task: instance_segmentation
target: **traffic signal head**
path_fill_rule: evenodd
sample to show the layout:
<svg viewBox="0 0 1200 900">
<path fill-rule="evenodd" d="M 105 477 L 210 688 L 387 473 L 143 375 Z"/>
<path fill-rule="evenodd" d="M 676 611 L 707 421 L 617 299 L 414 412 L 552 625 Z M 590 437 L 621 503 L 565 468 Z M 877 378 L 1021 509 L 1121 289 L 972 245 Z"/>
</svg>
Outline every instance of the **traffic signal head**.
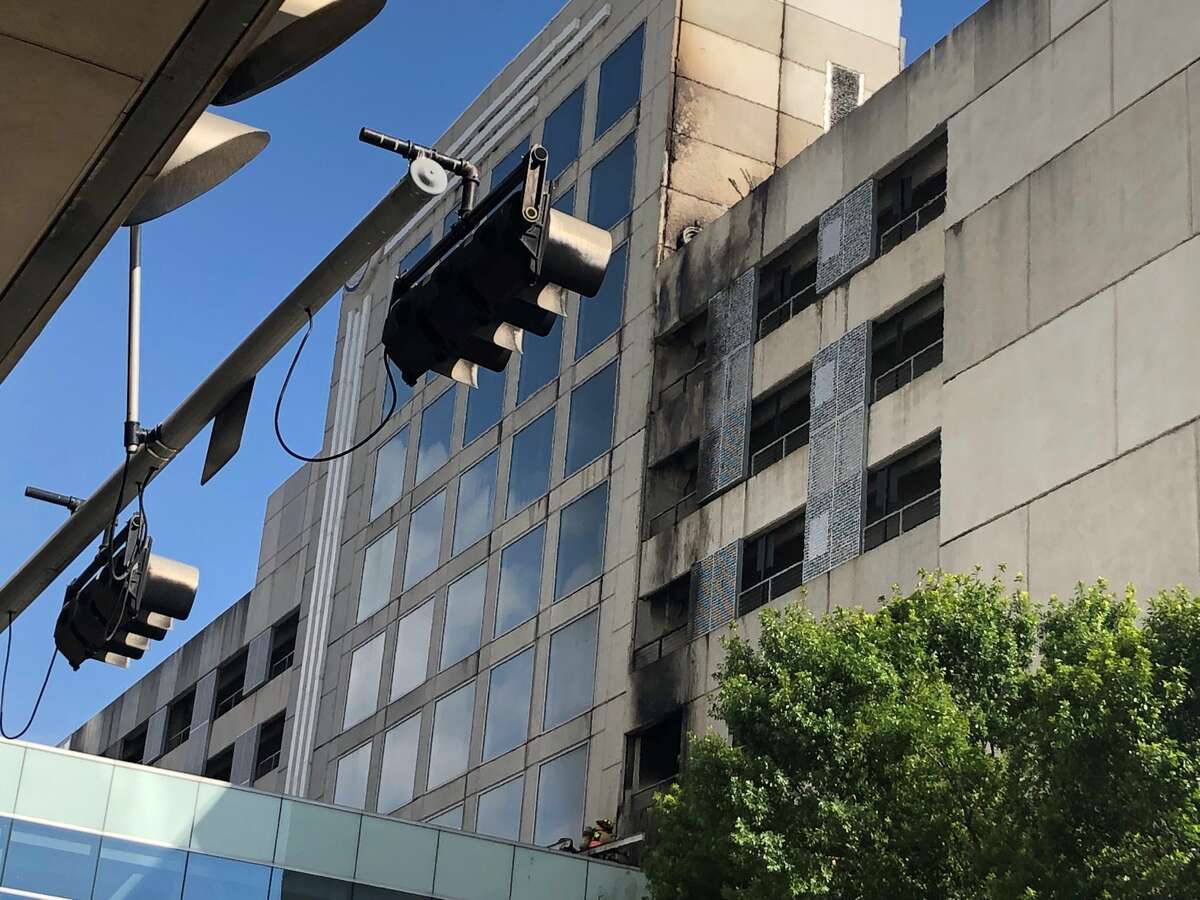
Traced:
<svg viewBox="0 0 1200 900">
<path fill-rule="evenodd" d="M 383 335 L 384 349 L 410 386 L 429 370 L 473 384 L 475 366 L 502 372 L 514 351 L 521 351 L 523 331 L 546 337 L 565 308 L 566 291 L 592 298 L 601 288 L 612 251 L 611 234 L 551 207 L 547 170 L 548 156 L 543 147 L 534 146 L 516 172 L 502 181 L 414 271 L 397 277 Z"/>
<path fill-rule="evenodd" d="M 163 640 L 176 619 L 186 619 L 190 613 L 198 587 L 199 573 L 195 567 L 151 553 L 151 542 L 143 516 L 135 514 L 125 529 L 114 538 L 111 545 L 102 547 L 95 560 L 67 588 L 65 601 L 55 627 L 55 645 L 75 670 L 88 658 L 124 667 L 132 659 L 141 659 L 151 640 Z"/>
</svg>

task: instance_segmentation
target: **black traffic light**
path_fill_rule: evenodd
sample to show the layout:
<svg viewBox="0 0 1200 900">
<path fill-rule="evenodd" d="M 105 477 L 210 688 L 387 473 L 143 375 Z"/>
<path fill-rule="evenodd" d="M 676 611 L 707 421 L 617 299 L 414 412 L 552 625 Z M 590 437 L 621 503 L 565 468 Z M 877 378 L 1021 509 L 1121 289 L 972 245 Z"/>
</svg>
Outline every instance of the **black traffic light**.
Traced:
<svg viewBox="0 0 1200 900">
<path fill-rule="evenodd" d="M 102 546 L 95 559 L 67 588 L 64 604 L 55 627 L 55 645 L 75 670 L 86 660 L 93 659 L 123 667 L 132 659 L 141 659 L 151 640 L 163 640 L 175 619 L 186 619 L 190 613 L 198 587 L 199 573 L 195 567 L 151 553 L 151 541 L 143 515 L 135 513 L 127 525 L 108 545 Z"/>
<path fill-rule="evenodd" d="M 613 249 L 610 233 L 550 207 L 547 151 L 536 144 L 527 154 L 522 164 L 460 221 L 446 238 L 410 271 L 397 277 L 383 334 L 384 349 L 410 386 L 429 370 L 473 384 L 476 365 L 502 372 L 513 352 L 521 349 L 523 332 L 548 336 L 558 315 L 563 314 L 566 291 L 592 298 L 600 290 Z"/>
</svg>

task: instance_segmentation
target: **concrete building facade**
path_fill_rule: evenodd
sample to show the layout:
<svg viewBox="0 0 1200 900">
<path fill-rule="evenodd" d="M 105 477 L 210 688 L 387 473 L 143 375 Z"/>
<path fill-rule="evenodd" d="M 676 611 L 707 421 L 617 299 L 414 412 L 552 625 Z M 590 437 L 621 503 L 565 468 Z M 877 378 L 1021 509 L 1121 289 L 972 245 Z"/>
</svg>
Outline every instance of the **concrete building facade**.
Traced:
<svg viewBox="0 0 1200 900">
<path fill-rule="evenodd" d="M 258 583 L 228 641 L 204 634 L 212 669 L 295 608 L 300 621 L 274 790 L 544 844 L 600 816 L 617 819 L 620 834 L 640 832 L 651 792 L 679 772 L 685 731 L 702 732 L 727 625 L 754 637 L 759 608 L 801 601 L 819 613 L 839 604 L 868 606 L 924 569 L 1009 566 L 1039 598 L 1099 576 L 1147 590 L 1200 583 L 1200 405 L 1187 373 L 1200 262 L 1200 20 L 1188 0 L 994 0 L 900 73 L 899 4 L 764 0 L 738 6 L 685 2 L 570 3 L 452 127 L 443 144 L 505 171 L 530 140 L 545 144 L 559 167 L 555 201 L 613 232 L 617 255 L 601 296 L 574 306 L 558 331 L 471 393 L 438 377 L 405 394 L 392 426 L 362 452 L 326 467 L 307 467 L 269 502 Z M 380 254 L 344 295 L 325 447 L 343 447 L 373 430 L 390 401 L 379 337 L 393 276 L 439 236 L 454 204 L 448 197 Z M 72 748 L 103 753 L 189 683 L 187 676 L 115 704 L 71 739 Z M 265 720 L 244 712 L 228 730 L 215 718 L 191 769 L 231 747 L 239 779 L 237 740 Z"/>
</svg>

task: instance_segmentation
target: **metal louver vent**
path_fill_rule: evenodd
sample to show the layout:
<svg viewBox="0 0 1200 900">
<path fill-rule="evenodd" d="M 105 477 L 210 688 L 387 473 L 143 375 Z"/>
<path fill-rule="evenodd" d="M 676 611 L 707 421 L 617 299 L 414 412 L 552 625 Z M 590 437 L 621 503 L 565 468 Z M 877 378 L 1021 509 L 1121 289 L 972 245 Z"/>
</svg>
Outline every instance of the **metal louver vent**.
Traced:
<svg viewBox="0 0 1200 900">
<path fill-rule="evenodd" d="M 866 477 L 867 395 L 870 376 L 871 323 L 867 321 L 818 353 L 813 362 L 810 421 L 811 441 L 805 543 L 804 582 L 814 579 L 861 553 Z"/>
<path fill-rule="evenodd" d="M 824 294 L 872 261 L 877 247 L 875 210 L 876 202 L 876 182 L 869 179 L 821 215 L 818 228 L 818 267 L 816 288 L 818 295 Z"/>
<path fill-rule="evenodd" d="M 742 541 L 737 541 L 693 565 L 692 578 L 695 594 L 693 606 L 693 637 L 701 636 L 723 626 L 734 619 L 739 581 Z"/>
<path fill-rule="evenodd" d="M 699 453 L 698 494 L 702 501 L 728 488 L 745 476 L 747 468 L 747 424 L 750 407 L 754 309 L 755 271 L 749 269 L 731 285 L 711 298 L 708 305 L 707 342 L 708 366 L 705 376 L 704 420 Z"/>
<path fill-rule="evenodd" d="M 860 73 L 830 62 L 828 74 L 827 101 L 827 117 L 826 130 L 830 129 L 861 105 L 863 90 L 863 77 Z"/>
</svg>

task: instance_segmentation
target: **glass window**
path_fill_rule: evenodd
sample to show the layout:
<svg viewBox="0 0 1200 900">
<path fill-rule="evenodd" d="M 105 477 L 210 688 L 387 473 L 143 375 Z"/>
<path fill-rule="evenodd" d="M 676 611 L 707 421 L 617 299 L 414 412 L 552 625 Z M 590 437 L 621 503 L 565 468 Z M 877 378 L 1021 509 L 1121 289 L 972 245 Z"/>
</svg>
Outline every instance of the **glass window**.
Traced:
<svg viewBox="0 0 1200 900">
<path fill-rule="evenodd" d="M 592 612 L 551 635 L 547 681 L 546 699 L 542 729 L 549 730 L 587 711 L 592 706 L 598 631 L 598 615 Z"/>
<path fill-rule="evenodd" d="M 559 600 L 599 577 L 602 571 L 608 495 L 608 485 L 605 483 L 591 490 L 565 508 L 561 513 L 554 600 Z"/>
<path fill-rule="evenodd" d="M 340 758 L 337 764 L 335 787 L 333 802 L 337 805 L 363 809 L 366 805 L 367 784 L 371 754 L 371 743 L 368 742 Z"/>
<path fill-rule="evenodd" d="M 439 699 L 435 706 L 432 742 L 430 753 L 428 789 L 432 789 L 446 783 L 464 773 L 467 768 L 471 735 L 476 683 L 473 681 Z"/>
<path fill-rule="evenodd" d="M 539 770 L 534 843 L 540 846 L 547 846 L 563 838 L 576 839 L 582 830 L 586 775 L 587 749 L 585 745 L 544 763 Z"/>
<path fill-rule="evenodd" d="M 440 557 L 441 537 L 446 493 L 443 489 L 429 499 L 414 511 L 411 517 L 403 588 L 407 589 L 437 569 Z"/>
<path fill-rule="evenodd" d="M 91 895 L 94 900 L 165 900 L 181 897 L 186 856 L 185 852 L 123 841 L 107 837 L 102 842 L 95 882 Z"/>
<path fill-rule="evenodd" d="M 622 141 L 592 168 L 587 217 L 589 222 L 606 230 L 610 229 L 631 212 L 635 163 L 635 131 Z"/>
<path fill-rule="evenodd" d="M 353 651 L 351 663 L 343 725 L 344 730 L 362 721 L 375 712 L 377 708 L 384 641 L 384 634 L 380 633 Z"/>
<path fill-rule="evenodd" d="M 742 557 L 742 573 L 736 615 L 744 615 L 798 587 L 801 583 L 804 548 L 805 515 L 801 513 L 775 526 L 768 531 L 745 541 Z"/>
<path fill-rule="evenodd" d="M 520 369 L 518 378 L 517 399 L 518 405 L 555 379 L 559 375 L 562 338 L 562 318 L 558 316 L 549 335 L 542 337 L 533 336 L 525 341 L 520 361 Z"/>
<path fill-rule="evenodd" d="M 4 887 L 71 898 L 86 898 L 90 896 L 99 848 L 100 838 L 91 835 L 22 821 L 13 821 L 2 883 Z"/>
<path fill-rule="evenodd" d="M 867 480 L 863 546 L 864 552 L 913 529 L 940 514 L 940 435 L 931 441 L 886 465 L 868 473 Z"/>
<path fill-rule="evenodd" d="M 484 599 L 487 577 L 487 563 L 477 567 L 450 585 L 448 592 L 445 622 L 439 668 L 443 670 L 473 653 L 480 648 Z"/>
<path fill-rule="evenodd" d="M 550 179 L 558 178 L 567 167 L 578 158 L 581 143 L 582 117 L 585 85 L 581 84 L 546 117 L 541 142 L 549 154 L 549 167 L 548 172 Z"/>
<path fill-rule="evenodd" d="M 460 478 L 458 500 L 453 539 L 453 553 L 457 554 L 468 548 L 487 535 L 491 529 L 496 488 L 498 451 L 493 452 L 464 472 Z"/>
<path fill-rule="evenodd" d="M 554 426 L 554 407 L 551 408 L 514 435 L 507 501 L 506 518 L 511 516 L 545 494 L 549 489 L 551 457 Z"/>
<path fill-rule="evenodd" d="M 540 525 L 504 548 L 501 558 L 495 631 L 497 637 L 536 615 L 539 602 L 544 535 L 544 526 Z"/>
<path fill-rule="evenodd" d="M 397 271 L 397 275 L 401 275 L 410 269 L 417 263 L 429 252 L 432 247 L 432 232 L 429 232 L 409 251 L 405 255 L 400 261 Z"/>
<path fill-rule="evenodd" d="M 516 169 L 530 148 L 530 138 L 527 136 L 507 154 L 497 162 L 493 168 L 490 184 L 490 189 L 494 190 L 504 178 Z"/>
<path fill-rule="evenodd" d="M 552 203 L 552 208 L 569 215 L 574 215 L 576 193 L 576 189 L 573 184 L 569 189 L 564 192 L 561 196 Z"/>
<path fill-rule="evenodd" d="M 242 900 L 265 897 L 270 885 L 271 869 L 267 866 L 220 858 L 190 852 L 187 861 L 183 900 Z"/>
<path fill-rule="evenodd" d="M 447 390 L 436 400 L 424 409 L 421 422 L 415 478 L 418 483 L 438 469 L 449 459 L 454 409 L 455 391 Z"/>
<path fill-rule="evenodd" d="M 270 891 L 270 900 L 350 900 L 354 887 L 350 882 L 294 871 L 274 869 L 272 875 L 272 885 Z"/>
<path fill-rule="evenodd" d="M 476 826 L 475 830 L 477 834 L 515 841 L 519 840 L 524 781 L 523 777 L 518 777 L 479 795 Z"/>
<path fill-rule="evenodd" d="M 459 804 L 425 821 L 429 824 L 461 830 L 463 828 L 464 804 Z"/>
<path fill-rule="evenodd" d="M 528 736 L 528 724 L 531 696 L 534 656 L 531 648 L 491 669 L 490 676 L 484 737 L 483 761 L 493 759 L 523 744 Z"/>
<path fill-rule="evenodd" d="M 467 404 L 463 445 L 469 444 L 500 421 L 504 396 L 505 380 L 505 372 L 496 372 L 480 367 L 478 371 L 478 386 L 474 388 L 467 388 Z"/>
<path fill-rule="evenodd" d="M 641 76 L 644 36 L 644 25 L 637 28 L 630 36 L 609 55 L 601 65 L 597 101 L 597 118 L 594 134 L 597 139 L 622 117 L 626 111 L 639 102 L 641 88 Z"/>
<path fill-rule="evenodd" d="M 601 289 L 594 298 L 581 298 L 575 357 L 580 359 L 619 329 L 621 324 L 626 283 L 628 248 L 628 242 L 613 252 Z"/>
<path fill-rule="evenodd" d="M 406 719 L 385 733 L 377 812 L 390 813 L 410 802 L 414 796 L 415 780 L 421 721 L 420 713 Z"/>
<path fill-rule="evenodd" d="M 434 605 L 432 601 L 427 601 L 400 619 L 393 672 L 390 698 L 393 702 L 426 681 Z"/>
<path fill-rule="evenodd" d="M 617 364 L 615 360 L 572 391 L 571 398 L 567 440 L 565 477 L 569 476 L 612 448 L 615 397 L 617 381 Z"/>
<path fill-rule="evenodd" d="M 445 216 L 443 220 L 443 237 L 447 235 L 459 218 L 459 209 L 456 204 Z"/>
<path fill-rule="evenodd" d="M 391 377 L 391 383 L 395 386 L 397 398 L 395 408 L 397 411 L 411 398 L 413 389 L 404 381 L 400 369 L 385 355 L 386 365 Z M 381 410 L 385 413 L 391 409 L 391 388 L 387 377 L 385 376 L 381 402 Z"/>
<path fill-rule="evenodd" d="M 3 873 L 3 867 L 4 857 L 7 846 L 10 824 L 11 820 L 0 816 L 0 873 Z M 19 750 L 15 757 L 15 762 L 19 764 L 21 758 Z M 19 770 L 19 765 L 14 766 L 14 773 Z"/>
<path fill-rule="evenodd" d="M 408 427 L 405 426 L 380 448 L 377 455 L 370 510 L 370 520 L 373 520 L 393 505 L 402 495 L 408 443 Z"/>
<path fill-rule="evenodd" d="M 397 535 L 397 528 L 392 528 L 370 545 L 364 555 L 364 567 L 362 584 L 359 597 L 356 621 L 360 622 L 390 602 Z"/>
</svg>

